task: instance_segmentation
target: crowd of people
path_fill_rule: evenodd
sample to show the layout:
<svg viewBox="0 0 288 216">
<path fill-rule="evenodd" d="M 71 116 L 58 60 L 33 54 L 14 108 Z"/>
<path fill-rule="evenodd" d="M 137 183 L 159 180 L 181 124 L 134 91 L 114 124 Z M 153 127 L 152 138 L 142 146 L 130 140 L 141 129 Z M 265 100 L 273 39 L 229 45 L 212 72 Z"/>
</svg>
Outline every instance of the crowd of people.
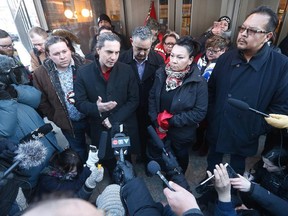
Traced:
<svg viewBox="0 0 288 216">
<path fill-rule="evenodd" d="M 158 32 L 157 20 L 151 20 L 144 26 L 134 28 L 129 45 L 124 36 L 114 31 L 109 17 L 102 13 L 97 20 L 98 32 L 91 42 L 91 53 L 84 55 L 80 47 L 80 39 L 72 33 L 64 29 L 56 29 L 48 33 L 40 27 L 33 27 L 28 31 L 33 48 L 30 52 L 31 58 L 31 68 L 24 67 L 13 46 L 13 41 L 6 31 L 0 29 L 0 203 L 1 215 L 52 215 L 52 210 L 61 215 L 166 215 L 273 215 L 285 215 L 288 209 L 288 152 L 286 140 L 288 124 L 288 58 L 271 46 L 278 23 L 277 15 L 268 7 L 260 6 L 250 13 L 239 28 L 235 44 L 231 43 L 231 19 L 227 16 L 222 16 L 198 38 L 190 36 L 179 36 L 175 31 Z M 190 149 L 197 144 L 207 148 L 207 177 L 214 187 L 207 186 L 199 198 L 195 197 L 185 175 L 188 168 Z M 168 203 L 158 203 L 154 201 L 144 181 L 136 175 L 133 166 L 138 162 L 146 164 L 151 161 L 157 161 L 170 184 L 163 191 Z M 43 142 L 41 164 L 13 167 L 12 174 L 5 173 L 18 155 L 20 146 L 25 146 L 29 134 L 29 142 Z M 266 141 L 261 159 L 247 172 L 246 158 L 255 155 L 258 149 L 260 136 L 271 133 L 272 128 L 280 130 L 281 142 Z M 58 125 L 69 144 L 65 150 L 57 142 L 54 132 L 50 130 L 36 134 L 44 124 L 44 117 Z M 104 171 L 108 173 L 111 184 L 101 193 L 93 207 L 82 200 L 88 200 L 99 182 L 103 179 Z M 125 151 L 125 159 L 116 153 L 112 139 L 120 134 L 129 137 L 130 145 Z M 17 205 L 16 198 L 20 187 L 30 207 L 22 211 Z M 225 154 L 230 154 L 229 168 L 222 160 Z M 147 128 L 152 125 L 157 137 L 148 133 Z M 230 104 L 229 99 L 238 100 L 240 107 Z M 204 212 L 212 205 L 212 213 Z M 73 198 L 58 198 L 64 194 Z M 230 166 L 237 173 L 232 175 Z M 283 54 L 288 50 L 283 46 Z"/>
</svg>

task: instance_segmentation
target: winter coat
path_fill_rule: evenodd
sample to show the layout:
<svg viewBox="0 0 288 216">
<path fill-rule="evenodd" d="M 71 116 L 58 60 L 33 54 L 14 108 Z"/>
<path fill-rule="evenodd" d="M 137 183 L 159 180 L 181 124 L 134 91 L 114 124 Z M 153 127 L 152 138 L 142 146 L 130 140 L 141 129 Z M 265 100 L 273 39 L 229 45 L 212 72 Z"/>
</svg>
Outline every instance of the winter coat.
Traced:
<svg viewBox="0 0 288 216">
<path fill-rule="evenodd" d="M 124 133 L 130 137 L 131 146 L 128 150 L 134 153 L 138 153 L 139 149 L 139 140 L 136 114 L 135 112 L 139 103 L 139 89 L 137 83 L 136 77 L 130 66 L 119 62 L 117 62 L 111 70 L 109 79 L 107 82 L 103 76 L 98 59 L 94 62 L 84 66 L 80 69 L 74 86 L 76 105 L 77 109 L 88 117 L 91 129 L 91 138 L 93 145 L 99 146 L 100 135 L 102 131 L 108 131 L 102 124 L 102 121 L 107 117 L 112 125 L 123 124 Z M 117 101 L 117 106 L 111 111 L 102 113 L 102 116 L 100 116 L 97 105 L 98 96 L 102 97 L 102 102 L 113 101 Z M 109 137 L 106 144 L 106 159 L 113 157 L 113 152 L 111 146 L 111 140 Z"/>
<path fill-rule="evenodd" d="M 271 113 L 288 114 L 288 61 L 287 57 L 272 50 L 268 45 L 264 45 L 262 49 L 247 63 L 238 50 L 229 51 L 220 56 L 210 78 L 208 83 L 209 99 L 209 104 L 207 117 L 208 119 L 208 126 L 206 139 L 210 145 L 215 145 L 215 151 L 223 153 L 237 154 L 243 156 L 251 156 L 257 153 L 259 136 L 267 132 L 267 125 L 263 117 L 252 112 L 240 110 L 230 105 L 227 101 L 228 98 L 233 98 L 241 100 L 247 103 L 251 107 L 265 113 Z"/>
<path fill-rule="evenodd" d="M 33 71 L 37 69 L 41 64 L 42 66 L 42 62 L 46 59 L 46 54 L 44 53 L 40 53 L 39 51 L 35 51 L 38 49 L 34 48 L 30 51 L 29 55 L 30 53 L 31 59 L 31 71 Z"/>
<path fill-rule="evenodd" d="M 137 65 L 134 59 L 133 58 L 133 52 L 132 48 L 131 48 L 120 55 L 119 60 L 119 61 L 130 65 L 136 76 L 138 85 L 139 85 L 140 98 L 140 102 L 139 107 L 146 109 L 148 113 L 148 101 L 149 93 L 151 89 L 155 79 L 155 75 L 156 71 L 160 66 L 164 64 L 164 62 L 160 55 L 153 51 L 152 50 L 149 52 L 147 62 L 145 62 L 145 68 L 142 79 L 141 81 L 138 72 Z"/>
<path fill-rule="evenodd" d="M 177 139 L 177 142 L 184 143 L 195 141 L 196 137 L 196 129 L 198 125 L 204 118 L 206 114 L 208 102 L 208 98 L 207 83 L 205 79 L 200 75 L 200 72 L 196 65 L 197 64 L 191 64 L 191 73 L 184 80 L 182 85 L 173 91 L 176 91 L 169 111 L 168 109 L 167 111 L 174 115 L 169 121 L 169 125 L 168 136 L 173 137 L 173 139 Z M 165 83 L 167 76 L 164 67 L 163 67 L 156 71 L 156 76 L 154 84 L 150 92 L 149 103 L 149 115 L 152 122 L 156 122 L 158 115 L 160 111 L 160 98 L 162 87 Z"/>
<path fill-rule="evenodd" d="M 60 128 L 64 130 L 72 132 L 73 130 L 71 121 L 69 117 L 68 111 L 65 103 L 66 97 L 63 92 L 54 62 L 51 59 L 47 58 L 40 67 L 35 70 L 33 74 L 33 82 L 34 86 L 42 92 L 41 102 L 38 108 L 42 114 L 52 121 Z M 77 73 L 79 67 L 84 64 L 84 59 L 75 53 L 72 57 L 74 61 L 75 65 L 74 71 Z M 75 77 L 72 78 L 75 79 Z"/>
<path fill-rule="evenodd" d="M 283 199 L 278 196 L 277 196 L 259 185 L 252 182 L 250 191 L 248 193 L 249 198 L 256 202 L 266 211 L 272 214 L 272 215 L 283 216 L 287 215 L 288 209 L 288 201 Z"/>
<path fill-rule="evenodd" d="M 72 192 L 77 195 L 79 194 L 83 194 L 82 190 L 86 180 L 89 176 L 91 173 L 90 169 L 88 167 L 84 167 L 82 171 L 80 172 L 78 176 L 70 180 L 71 179 L 62 179 L 56 176 L 49 175 L 42 172 L 39 178 L 39 183 L 37 187 L 37 195 L 38 195 L 40 199 L 42 195 L 49 194 L 57 191 L 64 192 Z M 87 197 L 78 197 L 84 199 Z M 92 191 L 91 193 L 88 195 L 91 195 Z"/>
<path fill-rule="evenodd" d="M 23 137 L 31 132 L 36 129 L 45 124 L 43 120 L 35 110 L 40 102 L 41 94 L 38 90 L 31 86 L 27 85 L 13 85 L 16 90 L 18 94 L 17 101 L 12 99 L 8 100 L 0 100 L 0 135 L 18 144 Z M 62 148 L 58 145 L 55 137 L 53 133 L 49 133 L 44 137 L 39 140 L 44 144 L 48 151 L 45 161 L 39 166 L 28 169 L 30 170 L 25 170 L 25 174 L 31 175 L 30 181 L 32 188 L 36 185 L 39 173 L 48 163 L 50 158 L 55 151 L 55 150 L 62 151 Z"/>
</svg>

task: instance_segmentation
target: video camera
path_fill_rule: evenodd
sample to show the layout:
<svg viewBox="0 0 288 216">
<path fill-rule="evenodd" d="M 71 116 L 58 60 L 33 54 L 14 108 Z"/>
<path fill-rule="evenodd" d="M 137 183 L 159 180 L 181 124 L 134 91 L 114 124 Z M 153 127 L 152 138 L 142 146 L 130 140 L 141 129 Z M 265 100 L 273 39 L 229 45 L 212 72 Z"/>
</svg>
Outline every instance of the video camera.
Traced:
<svg viewBox="0 0 288 216">
<path fill-rule="evenodd" d="M 114 154 L 115 156 L 119 156 L 121 161 L 123 162 L 125 161 L 124 156 L 128 154 L 128 147 L 131 146 L 130 142 L 130 138 L 123 133 L 123 124 L 119 125 L 113 125 L 115 131 L 115 129 L 118 131 L 116 128 L 119 128 L 120 133 L 115 133 L 114 137 L 111 140 L 112 149 L 114 149 Z"/>
<path fill-rule="evenodd" d="M 3 90 L 9 85 L 12 84 L 17 84 L 15 85 L 24 84 L 30 84 L 31 80 L 31 73 L 22 65 L 20 66 L 12 67 L 11 69 L 5 72 L 3 71 L 0 72 L 0 89 Z"/>
</svg>

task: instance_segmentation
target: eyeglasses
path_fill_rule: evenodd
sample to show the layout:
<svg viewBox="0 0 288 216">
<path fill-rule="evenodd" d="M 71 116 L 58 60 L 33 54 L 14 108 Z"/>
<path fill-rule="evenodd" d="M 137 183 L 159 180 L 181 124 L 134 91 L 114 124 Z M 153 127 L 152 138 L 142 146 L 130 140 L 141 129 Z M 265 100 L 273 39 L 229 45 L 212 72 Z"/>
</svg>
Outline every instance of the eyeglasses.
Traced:
<svg viewBox="0 0 288 216">
<path fill-rule="evenodd" d="M 266 34 L 270 32 L 262 30 L 250 29 L 249 27 L 239 26 L 238 28 L 240 33 L 244 33 L 242 32 L 247 31 L 247 35 L 252 36 L 253 36 L 257 33 L 261 33 Z"/>
<path fill-rule="evenodd" d="M 41 47 L 45 44 L 43 43 L 39 43 L 37 44 L 33 44 L 34 47 L 40 46 Z"/>
<path fill-rule="evenodd" d="M 165 42 L 163 43 L 167 46 L 172 46 L 172 47 L 176 44 L 174 43 L 165 43 Z"/>
<path fill-rule="evenodd" d="M 218 53 L 218 52 L 222 51 L 222 49 L 216 50 L 211 49 L 213 48 L 208 48 L 207 50 L 206 48 L 206 53 L 210 52 L 208 53 L 212 54 L 213 54 L 213 55 Z"/>
<path fill-rule="evenodd" d="M 2 47 L 4 49 L 12 49 L 14 47 L 14 43 L 13 43 L 9 45 L 0 45 L 0 47 Z"/>
</svg>

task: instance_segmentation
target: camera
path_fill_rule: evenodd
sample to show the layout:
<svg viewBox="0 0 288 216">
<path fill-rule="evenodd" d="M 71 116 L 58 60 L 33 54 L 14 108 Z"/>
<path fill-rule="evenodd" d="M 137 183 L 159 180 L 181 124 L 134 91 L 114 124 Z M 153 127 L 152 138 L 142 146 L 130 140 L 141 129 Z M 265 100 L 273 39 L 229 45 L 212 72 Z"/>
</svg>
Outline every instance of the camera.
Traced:
<svg viewBox="0 0 288 216">
<path fill-rule="evenodd" d="M 23 66 L 15 66 L 17 67 L 13 67 L 7 72 L 1 72 L 0 75 L 0 87 L 1 89 L 5 89 L 5 87 L 11 84 L 17 84 L 15 85 L 24 84 L 30 84 L 31 73 Z"/>
</svg>

